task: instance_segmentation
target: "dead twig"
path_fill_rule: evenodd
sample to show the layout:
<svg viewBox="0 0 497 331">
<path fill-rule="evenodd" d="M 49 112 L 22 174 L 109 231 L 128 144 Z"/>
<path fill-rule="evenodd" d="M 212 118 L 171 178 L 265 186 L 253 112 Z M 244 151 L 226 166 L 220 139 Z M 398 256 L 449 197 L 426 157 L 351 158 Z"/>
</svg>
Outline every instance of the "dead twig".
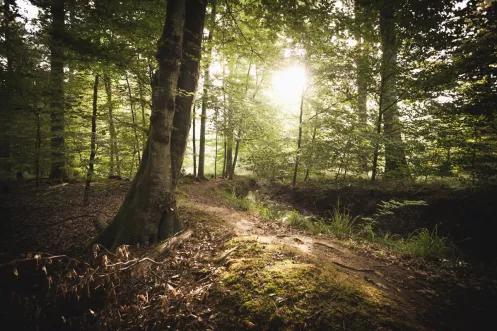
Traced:
<svg viewBox="0 0 497 331">
<path fill-rule="evenodd" d="M 100 210 L 96 210 L 85 214 L 67 217 L 67 218 L 61 220 L 46 224 L 23 224 L 23 226 L 28 227 L 49 227 L 57 225 L 71 220 L 85 217 L 89 216 L 98 212 Z"/>
<path fill-rule="evenodd" d="M 347 269 L 358 272 L 370 273 L 374 273 L 374 270 L 370 269 L 358 269 L 348 266 L 345 265 L 335 261 L 332 261 L 332 263 L 341 267 Z"/>
</svg>

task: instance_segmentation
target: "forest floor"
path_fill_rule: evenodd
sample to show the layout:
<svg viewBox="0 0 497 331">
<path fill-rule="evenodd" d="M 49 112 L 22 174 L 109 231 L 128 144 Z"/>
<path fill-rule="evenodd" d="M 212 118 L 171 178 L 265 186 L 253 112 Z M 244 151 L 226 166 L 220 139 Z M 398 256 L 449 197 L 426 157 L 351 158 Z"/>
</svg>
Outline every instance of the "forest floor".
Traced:
<svg viewBox="0 0 497 331">
<path fill-rule="evenodd" d="M 140 276 L 132 273 L 119 279 L 120 287 L 116 286 L 117 298 L 107 305 L 89 298 L 71 312 L 61 309 L 57 311 L 47 309 L 46 299 L 36 301 L 36 316 L 31 316 L 25 304 L 13 305 L 7 301 L 7 293 L 14 292 L 11 285 L 23 278 L 20 265 L 14 271 L 2 268 L 2 297 L 1 318 L 23 319 L 22 323 L 31 328 L 49 329 L 75 327 L 108 329 L 162 329 L 169 326 L 175 329 L 255 329 L 405 330 L 410 329 L 463 330 L 486 329 L 496 306 L 495 280 L 472 272 L 467 268 L 426 266 L 422 261 L 409 259 L 379 248 L 352 244 L 348 241 L 316 235 L 275 222 L 265 221 L 248 212 L 236 209 L 221 193 L 230 187 L 225 180 L 194 182 L 186 180 L 178 191 L 179 213 L 194 234 L 161 259 L 161 265 Z M 119 207 L 129 186 L 129 182 L 113 181 L 106 184 L 95 184 L 89 207 L 82 205 L 83 183 L 36 187 L 27 184 L 3 195 L 1 205 L 2 227 L 0 264 L 4 266 L 13 259 L 26 256 L 26 252 L 42 252 L 53 255 L 83 256 L 87 242 L 97 233 L 95 219 L 111 219 Z M 149 256 L 150 247 L 130 248 L 132 256 Z M 75 324 L 65 323 L 73 317 Z"/>
</svg>

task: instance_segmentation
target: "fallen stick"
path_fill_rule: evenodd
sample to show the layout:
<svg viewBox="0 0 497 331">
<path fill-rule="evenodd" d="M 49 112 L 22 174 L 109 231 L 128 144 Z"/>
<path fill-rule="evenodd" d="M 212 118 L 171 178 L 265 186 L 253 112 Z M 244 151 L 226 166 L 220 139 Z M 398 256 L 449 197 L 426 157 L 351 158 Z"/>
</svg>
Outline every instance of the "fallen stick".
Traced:
<svg viewBox="0 0 497 331">
<path fill-rule="evenodd" d="M 358 269 L 348 266 L 345 265 L 335 261 L 332 261 L 332 263 L 341 267 L 347 269 L 358 272 L 370 273 L 374 273 L 374 270 L 370 269 Z"/>
<path fill-rule="evenodd" d="M 71 220 L 85 217 L 89 216 L 98 212 L 98 210 L 97 210 L 85 214 L 67 217 L 67 218 L 61 220 L 46 224 L 23 224 L 23 226 L 28 227 L 49 227 L 57 225 Z"/>
</svg>

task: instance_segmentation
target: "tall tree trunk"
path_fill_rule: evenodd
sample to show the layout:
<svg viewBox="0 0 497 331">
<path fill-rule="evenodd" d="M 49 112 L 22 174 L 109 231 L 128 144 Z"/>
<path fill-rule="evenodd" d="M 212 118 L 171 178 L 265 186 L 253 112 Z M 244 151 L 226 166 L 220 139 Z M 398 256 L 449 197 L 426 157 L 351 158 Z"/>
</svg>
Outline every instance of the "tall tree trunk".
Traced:
<svg viewBox="0 0 497 331">
<path fill-rule="evenodd" d="M 210 44 L 212 40 L 213 36 L 213 30 L 215 26 L 216 6 L 216 0 L 212 0 L 211 24 L 209 28 L 208 42 L 209 48 L 206 52 L 210 55 L 205 66 L 204 75 L 204 80 L 202 100 L 201 113 L 200 139 L 199 154 L 199 160 L 198 177 L 201 179 L 205 179 L 205 153 L 206 131 L 207 108 L 208 100 L 208 94 L 211 83 L 210 82 L 210 73 L 209 69 L 210 65 L 210 59 L 212 48 Z"/>
<path fill-rule="evenodd" d="M 408 175 L 407 165 L 404 148 L 401 135 L 401 128 L 400 117 L 397 102 L 398 97 L 396 88 L 397 80 L 397 38 L 395 25 L 394 8 L 394 0 L 384 0 L 380 9 L 380 30 L 382 46 L 381 81 L 381 97 L 380 110 L 383 115 L 384 123 L 385 151 L 385 176 L 401 178 Z"/>
<path fill-rule="evenodd" d="M 240 142 L 241 139 L 237 138 L 239 139 L 236 139 L 235 152 L 232 165 L 229 179 L 232 180 L 234 177 L 235 169 L 237 161 L 238 155 L 239 150 Z"/>
<path fill-rule="evenodd" d="M 65 27 L 64 16 L 65 18 L 64 0 L 53 0 L 51 6 L 52 25 L 50 33 L 50 49 L 51 57 L 50 61 L 51 67 L 51 94 L 50 109 L 51 131 L 51 162 L 50 179 L 56 181 L 61 182 L 66 177 L 65 164 L 65 146 L 64 129 L 65 125 L 64 102 L 64 61 L 63 36 Z"/>
<path fill-rule="evenodd" d="M 132 118 L 132 122 L 135 140 L 135 154 L 137 154 L 138 159 L 138 163 L 141 163 L 140 153 L 141 153 L 139 138 L 137 129 L 136 116 L 134 106 L 133 98 L 131 89 L 127 73 L 126 74 L 125 76 L 128 89 L 128 93 Z"/>
<path fill-rule="evenodd" d="M 176 109 L 173 124 L 174 128 L 171 139 L 171 158 L 173 173 L 173 186 L 176 186 L 179 178 L 186 150 L 192 115 L 192 109 L 194 105 L 198 82 L 202 40 L 206 8 L 206 1 L 200 0 L 190 0 L 186 2 L 186 12 L 188 13 L 185 19 L 185 31 L 183 39 L 183 56 L 178 83 L 178 88 L 180 92 L 176 98 Z"/>
<path fill-rule="evenodd" d="M 192 124 L 193 128 L 192 129 L 192 137 L 193 157 L 193 174 L 195 179 L 197 176 L 197 164 L 196 145 L 196 136 L 195 138 L 196 132 L 196 124 L 195 126 L 196 118 L 196 110 L 195 103 L 193 109 Z"/>
<path fill-rule="evenodd" d="M 361 0 L 354 0 L 355 22 L 355 38 L 357 43 L 355 52 L 356 72 L 357 96 L 357 112 L 362 130 L 366 128 L 367 122 L 367 79 L 368 68 L 367 64 L 365 48 L 364 33 L 365 22 L 367 17 L 365 10 L 361 4 Z"/>
<path fill-rule="evenodd" d="M 227 140 L 226 135 L 224 135 L 224 139 L 223 154 L 223 165 L 222 174 L 222 178 L 226 178 L 226 174 L 227 156 Z"/>
<path fill-rule="evenodd" d="M 90 186 L 92 178 L 94 174 L 94 166 L 96 151 L 96 133 L 97 135 L 96 126 L 97 108 L 98 94 L 99 78 L 99 74 L 96 74 L 94 83 L 93 100 L 93 109 L 91 122 L 92 126 L 91 131 L 91 139 L 90 150 L 89 165 L 87 173 L 84 195 L 83 203 L 88 205 L 89 201 Z"/>
<path fill-rule="evenodd" d="M 359 130 L 361 133 L 361 139 L 366 140 L 370 132 L 367 121 L 368 117 L 367 105 L 368 87 L 368 78 L 370 70 L 367 59 L 368 55 L 367 42 L 365 39 L 365 35 L 366 31 L 373 29 L 372 24 L 368 24 L 368 19 L 367 10 L 362 3 L 364 0 L 354 0 L 355 28 L 355 38 L 357 43 L 355 53 L 356 74 L 357 98 L 356 102 Z M 368 150 L 363 151 L 365 152 L 360 153 L 358 162 L 367 177 L 369 169 L 367 160 L 370 156 Z"/>
<path fill-rule="evenodd" d="M 183 47 L 183 35 L 185 16 L 185 0 L 169 0 L 167 5 L 165 26 L 156 55 L 160 67 L 154 75 L 152 114 L 150 121 L 149 137 L 143 155 L 143 159 L 123 204 L 113 221 L 94 241 L 112 248 L 124 243 L 152 243 L 173 235 L 183 228 L 183 224 L 176 216 L 176 205 L 172 178 L 173 174 L 171 163 L 171 134 L 173 130 L 173 124 L 177 86 L 180 70 L 180 63 Z M 190 10 L 186 15 L 191 15 Z"/>
<path fill-rule="evenodd" d="M 109 75 L 104 75 L 104 84 L 106 92 L 107 98 L 107 104 L 109 120 L 109 128 L 111 141 L 110 144 L 111 157 L 110 172 L 110 176 L 114 176 L 114 167 L 116 168 L 118 177 L 121 177 L 121 172 L 119 152 L 117 140 L 117 135 L 114 122 L 113 108 L 112 93 L 111 79 Z"/>
<path fill-rule="evenodd" d="M 303 117 L 304 107 L 304 93 L 305 95 L 304 88 L 303 88 L 302 92 L 300 109 L 299 124 L 299 130 L 298 134 L 297 147 L 295 163 L 293 178 L 292 182 L 292 186 L 295 186 L 297 182 L 297 176 L 298 172 L 299 162 L 301 151 L 302 128 Z"/>
<path fill-rule="evenodd" d="M 311 160 L 314 158 L 314 145 L 317 132 L 317 124 L 314 125 L 313 133 L 311 141 Z M 304 181 L 305 182 L 309 179 L 310 171 L 312 167 L 312 162 L 313 161 L 309 161 L 306 168 L 306 172 L 305 176 Z M 316 109 L 316 119 L 317 121 L 318 112 Z"/>
<path fill-rule="evenodd" d="M 146 103 L 143 94 L 143 89 L 142 84 L 140 80 L 138 80 L 139 92 L 140 99 L 140 103 L 142 119 L 142 127 L 145 128 L 147 127 L 145 112 L 145 107 Z"/>
<path fill-rule="evenodd" d="M 12 169 L 10 161 L 11 153 L 11 139 L 9 136 L 11 119 L 10 118 L 12 111 L 12 96 L 14 92 L 14 61 L 14 48 L 11 33 L 11 25 L 15 18 L 11 8 L 16 6 L 15 0 L 4 0 L 3 5 L 3 16 L 2 26 L 4 33 L 4 43 L 7 66 L 7 75 L 0 95 L 2 114 L 2 121 L 0 128 L 2 134 L 0 137 L 0 175 L 3 177 L 10 178 Z"/>
<path fill-rule="evenodd" d="M 227 140 L 226 157 L 226 174 L 225 172 L 226 177 L 231 180 L 232 179 L 231 175 L 232 171 L 233 159 L 233 148 L 232 141 L 231 137 L 228 136 Z"/>
<path fill-rule="evenodd" d="M 372 166 L 372 172 L 371 181 L 375 182 L 377 175 L 378 163 L 379 153 L 381 134 L 382 120 L 382 116 L 381 107 L 378 112 L 378 116 L 376 126 L 376 139 L 374 143 L 373 161 Z M 382 98 L 380 94 L 380 104 L 382 103 L 381 100 Z"/>
<path fill-rule="evenodd" d="M 217 126 L 218 114 L 218 110 L 216 107 L 215 114 L 215 121 L 216 125 L 215 130 L 215 147 L 214 166 L 214 179 L 217 179 L 217 168 L 218 150 L 218 131 Z"/>
<path fill-rule="evenodd" d="M 36 182 L 36 186 L 39 186 L 40 174 L 40 167 L 41 139 L 41 112 L 37 110 L 35 116 L 36 114 L 36 126 L 37 130 L 36 130 L 35 151 L 35 170 Z"/>
</svg>

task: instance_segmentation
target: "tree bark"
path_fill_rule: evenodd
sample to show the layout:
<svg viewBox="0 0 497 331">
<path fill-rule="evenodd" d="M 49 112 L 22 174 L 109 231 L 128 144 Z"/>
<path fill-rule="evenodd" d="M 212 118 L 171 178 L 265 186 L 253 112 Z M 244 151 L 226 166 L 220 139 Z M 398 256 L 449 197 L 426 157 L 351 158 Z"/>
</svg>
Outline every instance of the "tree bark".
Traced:
<svg viewBox="0 0 497 331">
<path fill-rule="evenodd" d="M 138 163 L 141 163 L 140 152 L 141 152 L 139 139 L 137 129 L 137 124 L 135 111 L 134 106 L 132 93 L 127 72 L 125 76 L 128 89 L 128 93 L 132 118 L 132 122 L 135 139 L 135 154 L 137 155 L 138 159 Z"/>
<path fill-rule="evenodd" d="M 3 18 L 2 27 L 4 31 L 4 43 L 7 66 L 7 75 L 2 87 L 2 91 L 0 96 L 1 100 L 1 108 L 3 111 L 0 129 L 3 133 L 0 137 L 0 174 L 3 177 L 10 178 L 12 170 L 10 161 L 11 153 L 11 139 L 9 136 L 11 119 L 10 118 L 12 111 L 12 95 L 14 92 L 14 56 L 11 32 L 11 24 L 15 21 L 15 17 L 11 9 L 11 6 L 15 8 L 16 4 L 14 0 L 4 0 L 3 5 Z"/>
<path fill-rule="evenodd" d="M 311 159 L 314 158 L 314 145 L 317 132 L 317 124 L 314 125 L 313 133 L 311 141 Z M 306 168 L 306 172 L 304 180 L 305 183 L 308 180 L 310 175 L 310 171 L 312 167 L 312 161 L 309 161 Z M 317 120 L 318 112 L 316 109 L 316 116 L 315 120 Z"/>
<path fill-rule="evenodd" d="M 93 109 L 91 121 L 92 125 L 91 132 L 91 139 L 90 150 L 89 165 L 87 173 L 84 195 L 83 203 L 88 205 L 89 200 L 89 196 L 91 181 L 94 174 L 94 166 L 96 151 L 96 126 L 97 108 L 98 94 L 99 78 L 99 74 L 96 74 L 94 83 L 93 100 Z"/>
<path fill-rule="evenodd" d="M 305 93 L 303 88 L 302 92 L 300 109 L 299 124 L 299 130 L 298 134 L 297 147 L 295 163 L 293 178 L 292 182 L 292 186 L 295 186 L 297 182 L 297 176 L 298 172 L 299 162 L 301 151 L 302 128 L 303 117 L 304 107 L 304 95 Z"/>
<path fill-rule="evenodd" d="M 50 33 L 50 49 L 51 57 L 50 61 L 51 67 L 51 95 L 50 110 L 51 132 L 51 161 L 50 180 L 61 182 L 66 178 L 65 161 L 65 146 L 64 129 L 65 125 L 64 106 L 64 62 L 63 35 L 65 27 L 64 19 L 65 15 L 64 0 L 53 0 L 51 6 L 52 25 Z"/>
<path fill-rule="evenodd" d="M 231 180 L 234 178 L 234 174 L 236 166 L 238 155 L 239 150 L 240 142 L 241 139 L 236 139 L 235 152 L 232 165 L 229 179 Z"/>
<path fill-rule="evenodd" d="M 109 171 L 110 176 L 114 176 L 114 167 L 116 168 L 118 177 L 121 177 L 121 171 L 119 153 L 118 145 L 117 140 L 117 136 L 115 128 L 113 112 L 112 91 L 111 81 L 110 76 L 106 75 L 104 77 L 104 84 L 106 92 L 107 98 L 107 102 L 109 121 L 109 128 L 111 141 L 110 144 L 110 151 L 111 155 L 110 157 L 111 161 L 110 168 L 110 173 Z"/>
<path fill-rule="evenodd" d="M 210 65 L 210 57 L 206 64 L 204 72 L 204 80 L 202 100 L 201 116 L 200 137 L 199 156 L 199 160 L 198 177 L 201 179 L 205 179 L 205 158 L 206 126 L 207 113 L 208 95 L 209 90 L 210 86 L 210 73 L 209 69 Z M 210 43 L 213 37 L 213 30 L 215 26 L 216 6 L 216 0 L 212 0 L 211 24 L 208 37 L 208 42 Z M 211 55 L 212 49 L 209 44 L 209 49 L 206 51 L 209 56 Z"/>
<path fill-rule="evenodd" d="M 39 186 L 40 182 L 39 183 L 40 178 L 40 174 L 41 142 L 42 138 L 41 133 L 41 111 L 37 110 L 35 114 L 36 118 L 36 126 L 37 130 L 36 130 L 35 151 L 35 170 L 36 182 L 36 186 Z"/>
<path fill-rule="evenodd" d="M 179 178 L 186 150 L 192 115 L 192 110 L 195 100 L 199 76 L 199 67 L 201 55 L 201 49 L 206 7 L 206 2 L 201 0 L 190 0 L 186 2 L 186 11 L 183 42 L 183 56 L 178 83 L 179 94 L 176 98 L 176 108 L 174 116 L 173 129 L 171 140 L 171 158 L 173 173 L 173 186 L 176 186 Z"/>
<path fill-rule="evenodd" d="M 193 174 L 195 179 L 197 176 L 197 164 L 196 145 L 196 136 L 195 138 L 196 132 L 196 123 L 195 125 L 196 119 L 196 112 L 195 103 L 193 109 L 192 124 L 193 128 L 192 129 L 192 137 L 193 157 Z"/>
<path fill-rule="evenodd" d="M 124 202 L 111 224 L 96 237 L 93 242 L 97 242 L 113 249 L 122 244 L 145 243 L 153 243 L 173 235 L 182 229 L 183 225 L 176 215 L 176 204 L 172 179 L 173 171 L 171 165 L 171 136 L 175 111 L 177 89 L 183 45 L 183 36 L 185 17 L 185 0 L 169 0 L 167 4 L 165 26 L 159 42 L 156 57 L 160 67 L 155 73 L 153 83 L 152 114 L 150 120 L 150 127 L 148 140 L 143 155 L 142 161 Z"/>
<path fill-rule="evenodd" d="M 218 116 L 218 110 L 216 107 L 215 114 L 215 121 L 216 125 L 215 130 L 215 147 L 214 166 L 214 178 L 216 181 L 217 177 L 217 168 L 218 150 L 218 130 L 217 126 Z"/>
<path fill-rule="evenodd" d="M 384 123 L 385 151 L 385 177 L 391 177 L 400 178 L 408 176 L 408 171 L 404 148 L 401 135 L 401 129 L 400 116 L 397 103 L 398 94 L 396 89 L 397 73 L 397 38 L 395 25 L 394 8 L 394 0 L 384 0 L 380 9 L 380 30 L 382 46 L 381 81 L 381 94 L 380 111 L 383 115 Z"/>
<path fill-rule="evenodd" d="M 381 107 L 378 112 L 378 116 L 376 126 L 376 140 L 374 143 L 373 161 L 372 166 L 372 172 L 371 181 L 375 182 L 377 175 L 378 164 L 379 152 L 381 135 L 382 121 L 382 116 Z M 382 103 L 381 100 L 381 94 L 380 97 L 380 104 Z"/>
</svg>

